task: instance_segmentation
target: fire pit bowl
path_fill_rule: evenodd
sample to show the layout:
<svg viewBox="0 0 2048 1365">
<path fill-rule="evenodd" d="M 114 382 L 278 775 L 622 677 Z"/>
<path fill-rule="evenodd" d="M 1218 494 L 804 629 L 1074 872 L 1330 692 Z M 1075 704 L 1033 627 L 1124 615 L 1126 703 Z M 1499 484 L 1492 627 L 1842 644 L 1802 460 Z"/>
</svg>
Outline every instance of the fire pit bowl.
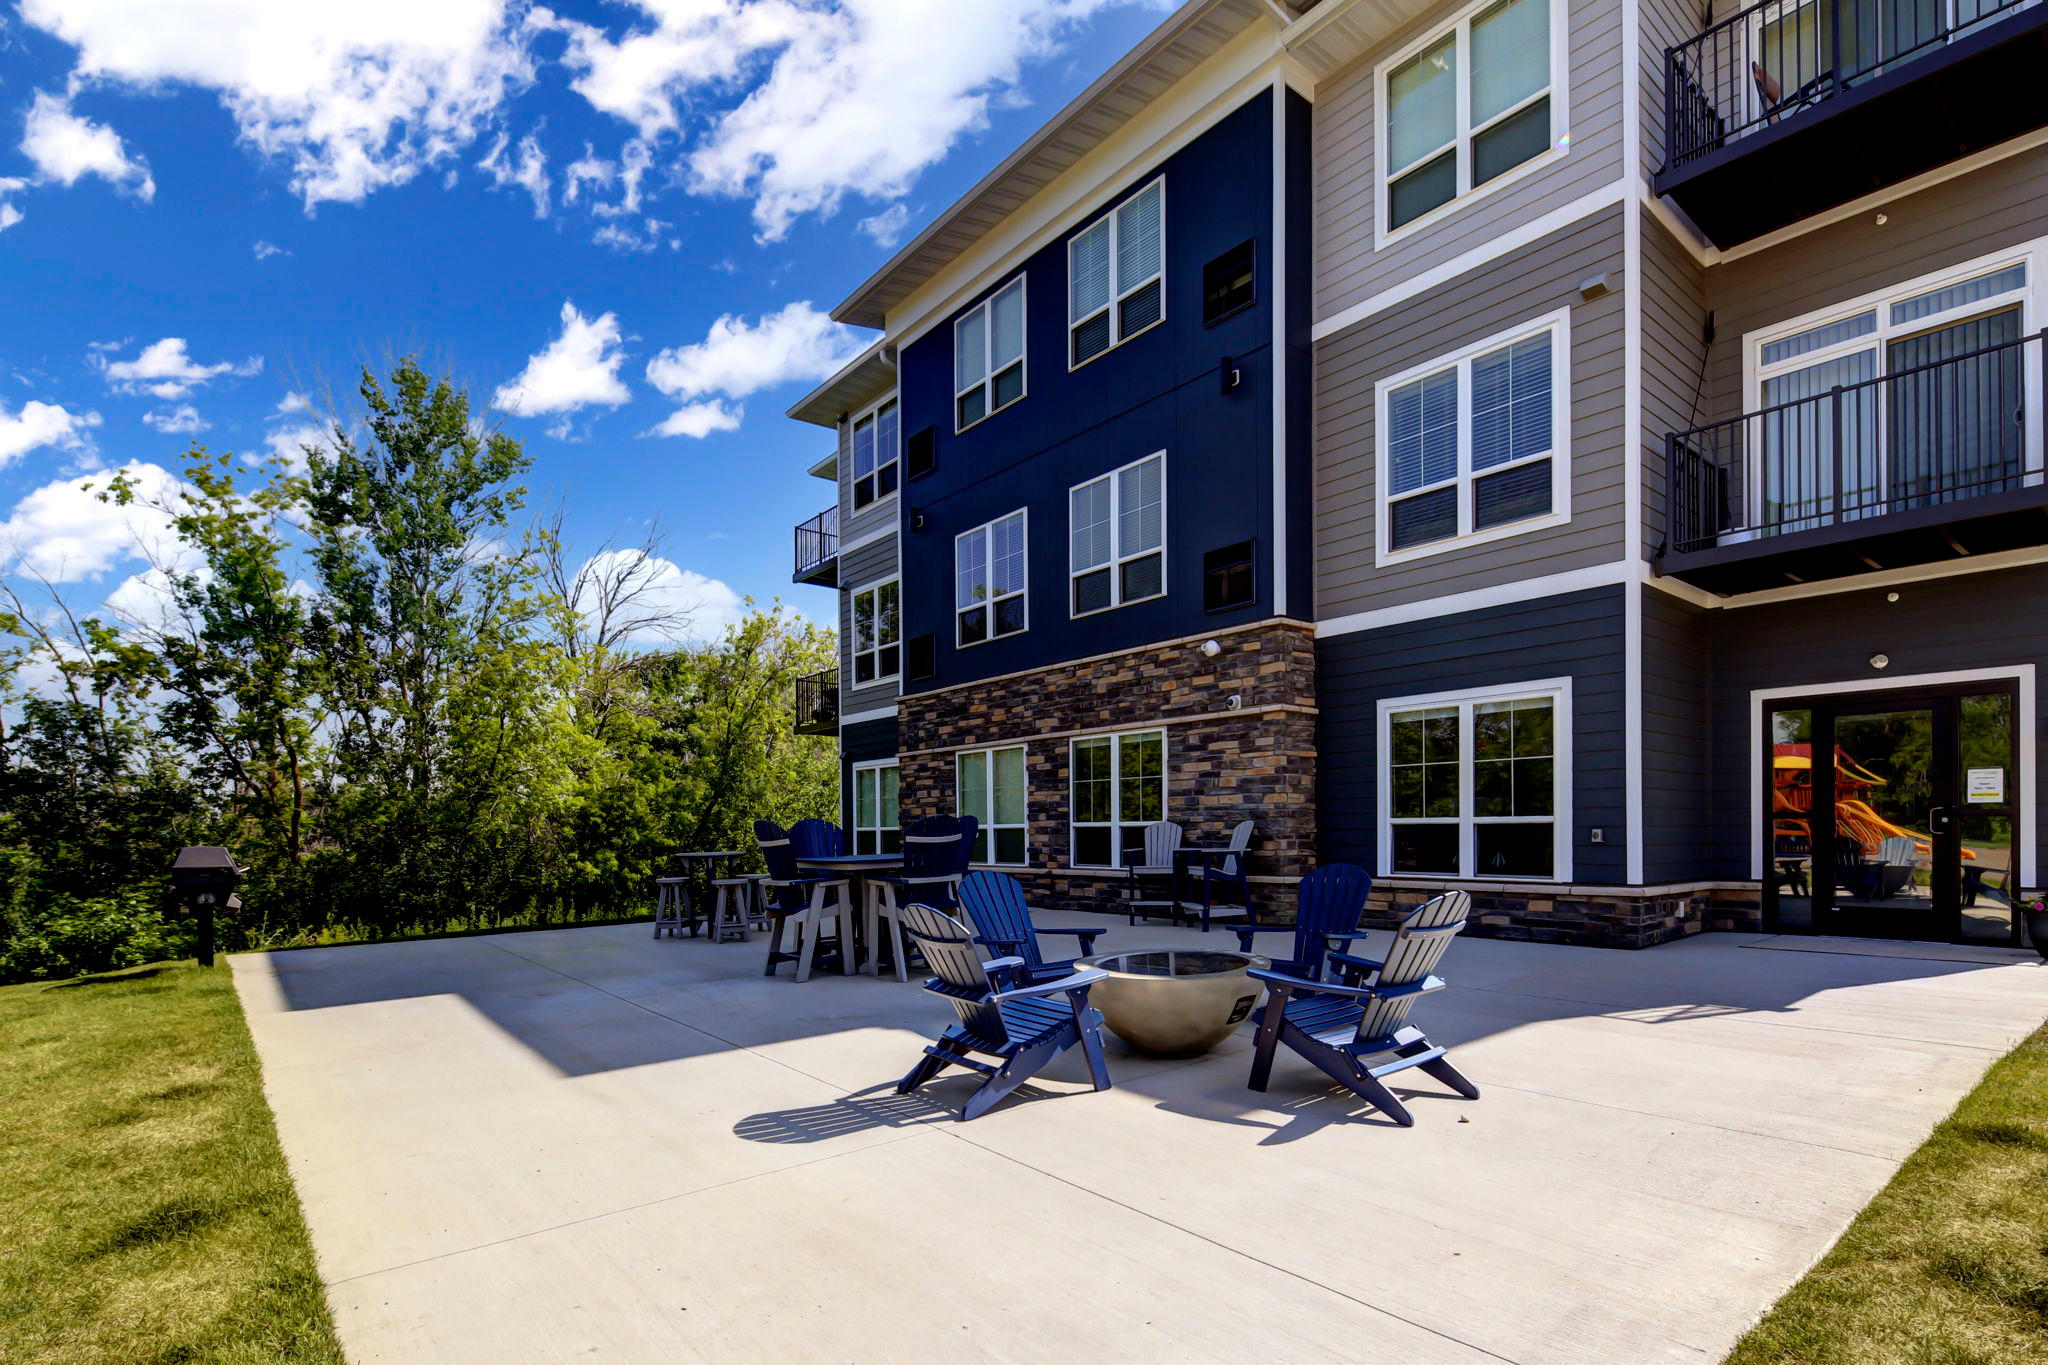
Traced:
<svg viewBox="0 0 2048 1365">
<path fill-rule="evenodd" d="M 1159 1057 L 1199 1056 L 1224 1039 L 1253 1010 L 1264 987 L 1246 976 L 1248 970 L 1270 966 L 1269 958 L 1241 952 L 1200 949 L 1138 949 L 1086 957 L 1077 965 L 1101 969 L 1108 977 L 1093 987 L 1089 1001 L 1100 1010 L 1108 1027 L 1136 1052 Z"/>
</svg>

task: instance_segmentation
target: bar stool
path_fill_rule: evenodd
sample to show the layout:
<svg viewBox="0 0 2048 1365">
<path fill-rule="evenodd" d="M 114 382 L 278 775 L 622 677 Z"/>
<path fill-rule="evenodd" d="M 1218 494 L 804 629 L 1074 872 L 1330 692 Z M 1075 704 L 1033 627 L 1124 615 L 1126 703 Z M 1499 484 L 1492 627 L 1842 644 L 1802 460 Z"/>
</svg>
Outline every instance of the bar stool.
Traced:
<svg viewBox="0 0 2048 1365">
<path fill-rule="evenodd" d="M 658 939 L 666 927 L 672 938 L 677 936 L 686 919 L 690 919 L 692 935 L 695 931 L 694 919 L 690 914 L 690 896 L 686 877 L 662 877 L 655 880 L 657 895 L 653 932 L 653 937 Z"/>
<path fill-rule="evenodd" d="M 771 925 L 771 917 L 765 888 L 766 874 L 746 874 L 745 879 L 749 884 L 747 916 L 750 929 L 767 930 Z"/>
<path fill-rule="evenodd" d="M 753 879 L 746 877 L 715 878 L 711 883 L 713 890 L 713 907 L 708 926 L 708 936 L 712 942 L 724 942 L 734 938 L 741 942 L 748 940 L 755 886 Z"/>
</svg>

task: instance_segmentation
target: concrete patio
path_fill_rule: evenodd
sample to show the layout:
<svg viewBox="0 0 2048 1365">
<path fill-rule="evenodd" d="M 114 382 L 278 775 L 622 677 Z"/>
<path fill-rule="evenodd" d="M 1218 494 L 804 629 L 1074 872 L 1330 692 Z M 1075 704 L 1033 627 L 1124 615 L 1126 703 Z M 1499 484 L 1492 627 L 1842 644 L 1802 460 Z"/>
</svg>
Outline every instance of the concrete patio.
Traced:
<svg viewBox="0 0 2048 1365">
<path fill-rule="evenodd" d="M 344 1343 L 356 1361 L 991 1360 L 1375 1359 L 1408 1362 L 1713 1361 L 1826 1247 L 1988 1065 L 2048 1013 L 2048 969 L 2018 953 L 1718 934 L 1639 953 L 1461 939 L 1416 1018 L 1485 1092 L 1469 1103 L 1408 1072 L 1416 1127 L 1391 1127 L 1295 1059 L 1283 1059 L 1265 1096 L 1244 1089 L 1248 1028 L 1206 1059 L 1158 1063 L 1109 1048 L 1115 1090 L 1093 1094 L 1077 1055 L 988 1117 L 963 1126 L 950 1113 L 973 1078 L 935 1083 L 924 1100 L 889 1090 L 951 1010 L 894 980 L 760 977 L 762 946 L 650 939 L 644 924 L 236 957 L 233 966 Z M 1102 948 L 1204 942 L 1193 930 L 1115 926 Z"/>
</svg>

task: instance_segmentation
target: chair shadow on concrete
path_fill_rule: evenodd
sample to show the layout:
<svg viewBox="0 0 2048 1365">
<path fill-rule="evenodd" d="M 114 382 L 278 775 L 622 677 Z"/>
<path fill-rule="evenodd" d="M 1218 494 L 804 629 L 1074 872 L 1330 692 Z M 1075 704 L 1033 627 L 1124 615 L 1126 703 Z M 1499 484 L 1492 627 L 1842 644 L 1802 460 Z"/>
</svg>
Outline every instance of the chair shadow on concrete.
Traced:
<svg viewBox="0 0 2048 1365">
<path fill-rule="evenodd" d="M 733 1134 L 748 1141 L 779 1145 L 818 1143 L 877 1129 L 911 1129 L 959 1119 L 961 1105 L 980 1083 L 976 1077 L 949 1077 L 931 1082 L 924 1091 L 908 1095 L 896 1095 L 893 1083 L 880 1084 L 823 1104 L 750 1114 L 734 1125 Z M 1025 1084 L 1005 1099 L 1004 1106 L 1060 1098 L 1060 1094 Z M 958 1091 L 959 1102 L 948 1104 L 939 1099 L 949 1091 Z"/>
</svg>

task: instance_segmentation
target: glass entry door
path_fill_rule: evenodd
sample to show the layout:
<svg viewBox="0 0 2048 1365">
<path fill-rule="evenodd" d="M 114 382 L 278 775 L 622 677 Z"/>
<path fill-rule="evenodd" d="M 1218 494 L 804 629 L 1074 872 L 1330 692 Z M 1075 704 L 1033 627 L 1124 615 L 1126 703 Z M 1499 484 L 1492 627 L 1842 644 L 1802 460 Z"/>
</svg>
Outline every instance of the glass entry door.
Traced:
<svg viewBox="0 0 2048 1365">
<path fill-rule="evenodd" d="M 1771 711 L 1765 773 L 1768 866 L 1764 884 L 1766 922 L 1779 931 L 1879 938 L 2016 943 L 2013 833 L 2017 808 L 2016 695 L 2010 688 L 1850 694 L 1777 704 Z"/>
</svg>

